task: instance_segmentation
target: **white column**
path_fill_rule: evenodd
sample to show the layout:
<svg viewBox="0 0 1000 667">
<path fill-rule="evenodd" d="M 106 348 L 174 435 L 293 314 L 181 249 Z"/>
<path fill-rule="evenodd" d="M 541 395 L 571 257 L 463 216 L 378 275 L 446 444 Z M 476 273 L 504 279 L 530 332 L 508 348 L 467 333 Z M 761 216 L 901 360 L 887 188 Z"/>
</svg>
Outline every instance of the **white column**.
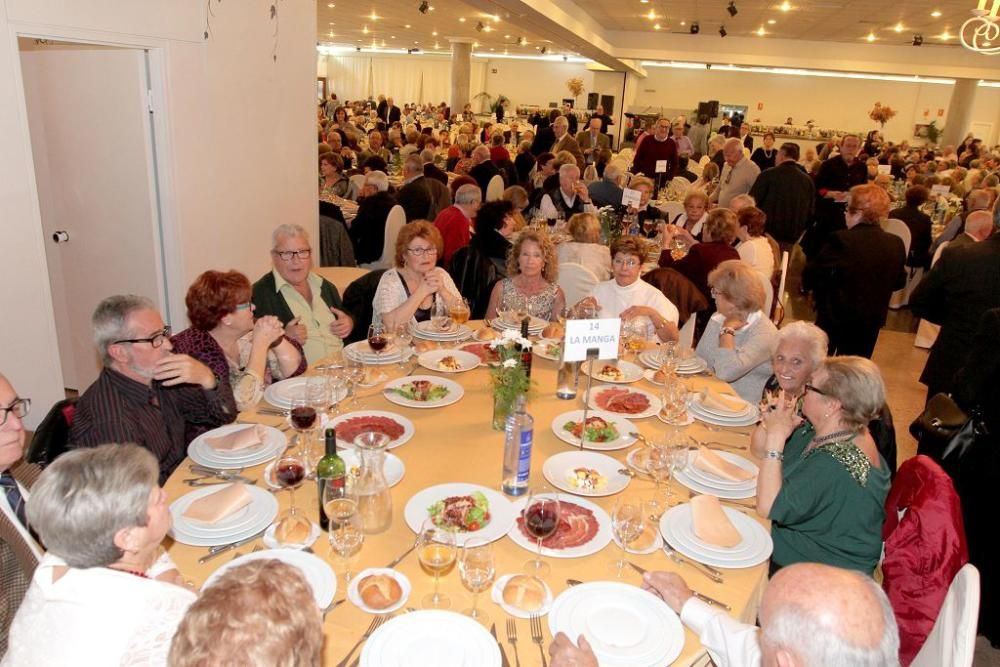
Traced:
<svg viewBox="0 0 1000 667">
<path fill-rule="evenodd" d="M 957 147 L 965 137 L 971 122 L 972 112 L 978 85 L 978 79 L 957 79 L 954 85 L 948 108 L 943 133 L 939 145 L 953 145 Z"/>
<path fill-rule="evenodd" d="M 452 40 L 451 45 L 452 50 L 451 65 L 451 90 L 450 105 L 453 116 L 461 113 L 466 103 L 470 102 L 471 56 L 471 42 Z"/>
</svg>

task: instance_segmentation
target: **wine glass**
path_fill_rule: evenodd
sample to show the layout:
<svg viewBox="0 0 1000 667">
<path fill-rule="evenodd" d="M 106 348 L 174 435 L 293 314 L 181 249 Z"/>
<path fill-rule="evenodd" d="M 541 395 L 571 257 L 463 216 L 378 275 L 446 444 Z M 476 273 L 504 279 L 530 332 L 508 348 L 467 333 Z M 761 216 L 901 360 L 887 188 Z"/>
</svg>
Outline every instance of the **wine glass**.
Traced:
<svg viewBox="0 0 1000 667">
<path fill-rule="evenodd" d="M 278 528 L 283 530 L 275 530 L 275 539 L 284 546 L 294 543 L 283 539 L 287 535 L 292 535 L 296 524 L 304 525 L 308 531 L 312 530 L 311 522 L 300 513 L 295 505 L 294 491 L 306 477 L 306 465 L 301 456 L 291 451 L 287 451 L 275 462 L 272 472 L 273 481 L 281 487 L 289 491 L 289 509 L 286 515 L 280 520 Z"/>
<path fill-rule="evenodd" d="M 450 326 L 450 320 L 448 312 L 448 307 L 444 300 L 440 295 L 436 295 L 431 306 L 431 318 L 432 328 L 438 332 L 446 331 Z"/>
<path fill-rule="evenodd" d="M 391 338 L 390 333 L 382 322 L 380 318 L 375 318 L 369 326 L 367 337 L 368 344 L 375 353 L 377 359 L 376 364 L 380 366 L 383 352 L 389 347 Z M 376 375 L 370 379 L 373 382 L 380 382 L 386 379 L 385 374 L 379 369 Z"/>
<path fill-rule="evenodd" d="M 323 391 L 321 385 L 311 382 L 311 378 L 300 386 L 293 396 L 290 409 L 287 418 L 289 425 L 297 432 L 292 447 L 299 445 L 302 441 L 302 436 L 313 428 L 317 422 L 317 398 L 314 393 Z"/>
<path fill-rule="evenodd" d="M 434 577 L 434 593 L 426 596 L 422 599 L 422 607 L 427 608 L 446 609 L 450 607 L 450 599 L 446 594 L 440 593 L 439 586 L 440 577 L 447 574 L 454 568 L 457 557 L 457 550 L 454 532 L 435 524 L 432 518 L 428 518 L 424 523 L 417 541 L 417 555 L 421 568 L 428 574 Z"/>
<path fill-rule="evenodd" d="M 647 504 L 647 508 L 651 517 L 658 520 L 667 507 L 666 497 L 661 494 L 661 484 L 666 481 L 669 486 L 672 467 L 672 452 L 670 444 L 666 441 L 659 440 L 651 444 L 648 450 L 644 468 L 653 480 L 655 485 L 654 494 L 651 500 Z"/>
<path fill-rule="evenodd" d="M 328 368 L 323 371 L 323 376 L 326 382 L 325 391 L 327 398 L 326 414 L 331 417 L 338 415 L 341 402 L 346 397 L 347 391 L 347 382 L 344 376 L 342 369 Z"/>
<path fill-rule="evenodd" d="M 643 226 L 643 231 L 646 237 L 649 237 L 654 228 L 656 222 L 655 218 L 649 216 L 645 216 L 643 221 L 642 228 Z"/>
<path fill-rule="evenodd" d="M 462 548 L 458 564 L 461 579 L 466 588 L 472 592 L 473 596 L 471 608 L 462 612 L 484 625 L 488 624 L 490 619 L 486 612 L 477 608 L 478 594 L 488 588 L 492 584 L 495 573 L 495 559 L 492 545 L 488 539 L 479 537 L 468 538 Z"/>
<path fill-rule="evenodd" d="M 467 298 L 457 298 L 452 300 L 449 306 L 449 316 L 455 323 L 461 325 L 469 320 L 471 313 L 470 305 Z"/>
<path fill-rule="evenodd" d="M 548 575 L 551 569 L 548 563 L 541 560 L 542 543 L 544 539 L 554 534 L 558 527 L 560 514 L 560 504 L 559 495 L 545 486 L 532 490 L 528 497 L 523 511 L 524 525 L 527 532 L 537 540 L 537 556 L 525 563 L 523 570 L 528 575 L 543 579 Z"/>
<path fill-rule="evenodd" d="M 343 374 L 347 384 L 348 393 L 346 403 L 352 407 L 357 401 L 356 390 L 356 386 L 364 380 L 365 370 L 363 363 L 359 360 L 345 354 Z"/>
<path fill-rule="evenodd" d="M 674 375 L 666 375 L 662 395 L 662 403 L 661 416 L 667 423 L 673 426 L 683 426 L 688 422 L 687 405 L 690 393 L 686 384 Z"/>
<path fill-rule="evenodd" d="M 405 369 L 409 361 L 408 357 L 412 343 L 413 335 L 408 322 L 397 324 L 394 331 L 395 340 L 398 345 L 400 350 L 399 365 L 401 369 Z"/>
<path fill-rule="evenodd" d="M 676 430 L 670 437 L 670 462 L 671 478 L 676 479 L 677 473 L 682 472 L 686 469 L 689 464 L 692 444 L 694 444 L 691 438 Z M 671 490 L 670 478 L 667 481 L 666 504 L 670 506 Z"/>
<path fill-rule="evenodd" d="M 332 550 L 343 559 L 345 568 L 345 580 L 348 584 L 351 579 L 351 558 L 361 551 L 364 540 L 364 534 L 358 512 L 356 499 L 350 494 L 344 486 L 336 487 L 328 483 L 324 489 L 324 511 L 329 521 L 328 539 Z"/>
<path fill-rule="evenodd" d="M 645 526 L 645 519 L 643 515 L 643 504 L 639 498 L 628 496 L 619 496 L 615 503 L 612 513 L 612 528 L 621 548 L 621 555 L 620 560 L 614 561 L 613 565 L 617 571 L 616 578 L 623 578 L 628 564 L 626 553 L 627 546 L 642 534 Z"/>
</svg>

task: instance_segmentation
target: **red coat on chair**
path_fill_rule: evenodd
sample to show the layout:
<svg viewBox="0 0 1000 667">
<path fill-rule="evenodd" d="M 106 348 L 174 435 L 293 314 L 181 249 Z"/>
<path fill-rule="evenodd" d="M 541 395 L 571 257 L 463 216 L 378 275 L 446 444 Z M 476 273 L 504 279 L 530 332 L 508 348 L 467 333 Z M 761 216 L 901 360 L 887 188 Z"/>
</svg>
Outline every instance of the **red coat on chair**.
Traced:
<svg viewBox="0 0 1000 667">
<path fill-rule="evenodd" d="M 900 661 L 903 666 L 909 665 L 924 643 L 934 624 L 953 578 L 962 566 L 969 561 L 960 502 L 950 478 L 937 463 L 927 456 L 920 455 L 906 461 L 899 469 L 886 501 L 886 518 L 883 530 L 885 557 L 882 564 L 884 589 L 893 607 L 900 633 Z"/>
</svg>

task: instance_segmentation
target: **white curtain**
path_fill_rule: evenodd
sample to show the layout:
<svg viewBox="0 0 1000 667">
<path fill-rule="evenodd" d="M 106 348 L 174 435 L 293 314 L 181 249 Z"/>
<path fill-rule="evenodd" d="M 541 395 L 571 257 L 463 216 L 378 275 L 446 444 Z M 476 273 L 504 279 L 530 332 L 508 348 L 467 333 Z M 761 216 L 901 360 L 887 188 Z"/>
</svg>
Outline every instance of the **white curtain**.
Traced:
<svg viewBox="0 0 1000 667">
<path fill-rule="evenodd" d="M 406 103 L 431 103 L 450 102 L 451 78 L 451 60 L 438 58 L 426 58 L 422 56 L 390 56 L 358 54 L 350 55 L 326 56 L 328 90 L 336 93 L 341 100 L 364 99 L 382 94 L 393 97 L 396 104 L 401 107 Z M 488 62 L 472 59 L 470 78 L 470 101 L 485 88 Z"/>
<path fill-rule="evenodd" d="M 470 81 L 470 97 L 469 102 L 472 102 L 477 94 L 486 90 L 486 77 L 488 62 L 473 57 L 471 64 Z M 477 103 L 473 103 L 473 109 L 476 110 L 479 108 Z M 462 110 L 458 109 L 459 113 Z"/>
<path fill-rule="evenodd" d="M 329 55 L 327 59 L 327 71 L 328 89 L 337 94 L 339 100 L 347 100 L 366 99 L 372 95 L 371 80 L 372 58 L 365 56 L 337 56 Z"/>
<path fill-rule="evenodd" d="M 450 60 L 438 59 L 427 59 L 422 62 L 422 98 L 419 102 L 438 104 L 443 101 L 448 103 L 450 96 L 450 88 L 451 66 Z"/>
<path fill-rule="evenodd" d="M 418 56 L 403 56 L 401 57 L 380 57 L 372 58 L 372 73 L 373 91 L 375 95 L 382 94 L 393 97 L 395 105 L 401 107 L 406 103 L 419 102 L 421 88 L 423 60 Z"/>
</svg>

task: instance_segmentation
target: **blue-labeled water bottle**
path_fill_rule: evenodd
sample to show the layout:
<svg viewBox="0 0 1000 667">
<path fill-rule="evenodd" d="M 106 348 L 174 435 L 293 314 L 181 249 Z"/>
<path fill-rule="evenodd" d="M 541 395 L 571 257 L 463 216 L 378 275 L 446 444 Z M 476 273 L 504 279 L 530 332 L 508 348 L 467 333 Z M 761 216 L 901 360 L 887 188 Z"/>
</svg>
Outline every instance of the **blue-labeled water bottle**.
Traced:
<svg viewBox="0 0 1000 667">
<path fill-rule="evenodd" d="M 505 442 L 503 462 L 502 489 L 505 494 L 516 496 L 525 494 L 528 490 L 533 440 L 533 419 L 526 411 L 526 398 L 523 394 L 517 398 L 515 410 L 507 417 L 505 433 Z"/>
</svg>

